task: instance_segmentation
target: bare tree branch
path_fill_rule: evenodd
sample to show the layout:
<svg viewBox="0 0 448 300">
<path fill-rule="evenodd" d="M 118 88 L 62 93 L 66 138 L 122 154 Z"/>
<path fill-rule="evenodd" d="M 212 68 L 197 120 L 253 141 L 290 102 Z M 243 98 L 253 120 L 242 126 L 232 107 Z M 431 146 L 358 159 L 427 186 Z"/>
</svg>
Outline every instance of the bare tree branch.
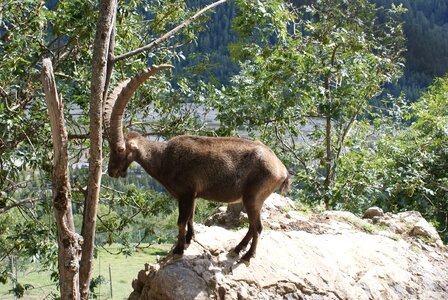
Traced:
<svg viewBox="0 0 448 300">
<path fill-rule="evenodd" d="M 109 88 L 113 70 L 114 66 L 114 50 L 115 46 L 116 24 L 117 4 L 115 3 L 116 8 L 113 14 L 111 34 L 110 33 L 110 38 L 108 51 L 107 64 L 106 79 L 103 94 L 103 98 L 102 111 L 104 111 L 104 106 L 105 100 L 107 97 L 108 90 Z"/>
<path fill-rule="evenodd" d="M 11 101 L 8 94 L 7 93 L 0 85 L 0 94 L 5 100 L 5 102 L 6 108 L 8 112 L 12 112 L 18 107 L 12 108 L 10 108 L 8 102 Z"/>
<path fill-rule="evenodd" d="M 208 11 L 221 4 L 227 2 L 227 0 L 219 0 L 207 6 L 200 10 L 191 17 L 170 31 L 164 34 L 149 44 L 145 46 L 115 57 L 112 62 L 116 62 L 125 59 L 138 54 L 152 49 L 156 47 L 163 42 L 183 29 L 188 26 L 193 22 L 200 16 Z"/>
<path fill-rule="evenodd" d="M 84 140 L 88 139 L 90 135 L 90 133 L 83 133 L 77 134 L 73 133 L 75 134 L 68 134 L 68 139 L 71 140 L 79 139 Z"/>
<path fill-rule="evenodd" d="M 20 206 L 27 204 L 37 202 L 35 201 L 42 200 L 38 197 L 33 197 L 31 198 L 30 198 L 22 200 L 16 202 L 1 208 L 0 209 L 0 214 L 1 214 L 15 207 Z"/>
</svg>

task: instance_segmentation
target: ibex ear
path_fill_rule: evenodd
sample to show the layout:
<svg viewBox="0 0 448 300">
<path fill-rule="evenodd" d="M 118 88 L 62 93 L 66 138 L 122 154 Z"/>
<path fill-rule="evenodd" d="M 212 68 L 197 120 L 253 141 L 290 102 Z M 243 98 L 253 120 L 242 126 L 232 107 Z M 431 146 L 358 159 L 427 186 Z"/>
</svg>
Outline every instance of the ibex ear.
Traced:
<svg viewBox="0 0 448 300">
<path fill-rule="evenodd" d="M 137 148 L 137 144 L 135 140 L 132 140 L 128 141 L 128 146 L 130 150 L 136 150 Z"/>
</svg>

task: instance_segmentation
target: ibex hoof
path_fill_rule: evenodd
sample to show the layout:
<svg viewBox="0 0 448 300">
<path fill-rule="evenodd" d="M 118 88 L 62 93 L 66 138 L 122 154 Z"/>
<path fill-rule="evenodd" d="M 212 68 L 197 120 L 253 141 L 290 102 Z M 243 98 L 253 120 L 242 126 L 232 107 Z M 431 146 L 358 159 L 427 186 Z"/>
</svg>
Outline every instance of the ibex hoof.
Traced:
<svg viewBox="0 0 448 300">
<path fill-rule="evenodd" d="M 245 260 L 241 259 L 237 262 L 240 264 L 243 264 L 247 267 L 251 266 L 250 265 L 250 261 Z"/>
<path fill-rule="evenodd" d="M 240 260 L 242 262 L 246 264 L 247 265 L 251 264 L 250 263 L 251 258 L 254 258 L 255 256 L 256 255 L 251 255 L 246 253 Z"/>
<path fill-rule="evenodd" d="M 171 258 L 171 262 L 177 261 L 183 258 L 183 255 L 177 254 L 172 254 Z"/>
</svg>

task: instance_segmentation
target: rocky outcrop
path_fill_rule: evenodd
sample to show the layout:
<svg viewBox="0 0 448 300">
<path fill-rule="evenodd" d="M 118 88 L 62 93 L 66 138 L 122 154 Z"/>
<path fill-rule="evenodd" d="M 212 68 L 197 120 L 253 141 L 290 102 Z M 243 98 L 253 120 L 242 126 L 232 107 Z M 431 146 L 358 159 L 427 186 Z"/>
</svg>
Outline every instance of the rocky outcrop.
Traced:
<svg viewBox="0 0 448 300">
<path fill-rule="evenodd" d="M 264 229 L 259 242 L 257 256 L 247 265 L 228 254 L 244 235 L 248 229 L 233 231 L 221 227 L 197 225 L 197 232 L 195 240 L 180 259 L 169 255 L 157 264 L 147 265 L 133 282 L 134 291 L 128 299 L 186 299 L 375 299 L 448 299 L 448 254 L 435 229 L 417 212 L 408 212 L 395 215 L 374 211 L 365 215 L 366 219 L 361 219 L 350 213 L 333 211 L 316 214 L 307 214 L 294 210 L 294 204 L 288 199 L 275 194 L 267 200 L 262 214 Z M 223 209 L 215 220 L 223 220 Z"/>
</svg>

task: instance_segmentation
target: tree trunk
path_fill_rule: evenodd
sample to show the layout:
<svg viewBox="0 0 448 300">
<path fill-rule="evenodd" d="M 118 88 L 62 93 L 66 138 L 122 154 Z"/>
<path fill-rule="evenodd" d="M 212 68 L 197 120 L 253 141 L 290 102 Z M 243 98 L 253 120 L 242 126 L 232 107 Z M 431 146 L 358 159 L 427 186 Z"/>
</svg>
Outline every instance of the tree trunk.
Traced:
<svg viewBox="0 0 448 300">
<path fill-rule="evenodd" d="M 331 171 L 332 167 L 333 155 L 331 140 L 332 129 L 331 118 L 327 116 L 326 121 L 326 138 L 325 142 L 326 146 L 326 174 L 325 185 L 326 187 L 330 186 L 331 180 Z"/>
<path fill-rule="evenodd" d="M 69 180 L 68 165 L 68 140 L 64 122 L 63 105 L 62 100 L 58 95 L 51 62 L 49 59 L 44 59 L 43 62 L 41 78 L 45 93 L 51 125 L 52 138 L 54 149 L 53 169 L 52 172 L 54 213 L 57 229 L 58 247 L 58 260 L 59 280 L 61 299 L 80 299 L 79 288 L 79 263 L 81 256 L 81 248 L 83 240 L 75 231 L 72 212 L 71 199 L 71 189 Z"/>
<path fill-rule="evenodd" d="M 82 230 L 82 235 L 84 240 L 80 270 L 80 287 L 82 299 L 88 299 L 92 269 L 97 209 L 99 198 L 102 170 L 102 105 L 106 80 L 107 66 L 110 38 L 113 26 L 114 14 L 116 10 L 116 4 L 115 0 L 103 0 L 100 2 L 99 15 L 96 30 L 92 61 L 92 74 L 91 87 L 90 110 L 90 134 L 89 167 L 88 192 L 84 208 L 84 216 Z"/>
<path fill-rule="evenodd" d="M 326 113 L 326 125 L 325 130 L 326 134 L 325 139 L 326 150 L 325 165 L 326 174 L 324 184 L 325 191 L 324 200 L 326 208 L 327 210 L 329 207 L 330 198 L 329 191 L 332 181 L 332 170 L 333 160 L 332 141 L 331 137 L 332 133 L 331 112 L 331 107 L 330 109 L 331 102 L 330 81 L 330 77 L 327 76 L 325 79 L 326 99 L 328 107 L 328 111 Z"/>
<path fill-rule="evenodd" d="M 241 212 L 243 211 L 244 207 L 242 202 L 237 202 L 235 203 L 229 203 L 227 207 L 226 213 L 234 219 L 237 220 L 239 220 Z"/>
<path fill-rule="evenodd" d="M 332 126 L 331 117 L 332 113 L 331 102 L 331 87 L 330 85 L 331 79 L 330 75 L 325 76 L 325 81 L 326 99 L 328 106 L 328 110 L 326 113 L 326 137 L 325 141 L 326 147 L 326 161 L 325 163 L 326 175 L 324 183 L 325 191 L 324 201 L 327 209 L 329 208 L 330 198 L 329 191 L 333 182 L 336 169 L 335 168 L 335 159 L 333 151 L 332 138 Z M 333 49 L 331 60 L 331 64 L 333 67 L 335 66 L 337 50 L 339 47 L 339 45 L 335 45 Z"/>
<path fill-rule="evenodd" d="M 324 185 L 325 189 L 326 192 L 329 190 L 332 183 L 332 179 L 333 177 L 332 173 L 333 167 L 333 155 L 331 139 L 332 129 L 331 117 L 327 116 L 326 121 L 326 141 L 325 139 L 326 147 L 326 160 L 325 164 L 326 174 Z M 326 193 L 324 199 L 327 210 L 329 207 L 329 201 L 330 201 L 328 193 Z"/>
</svg>

